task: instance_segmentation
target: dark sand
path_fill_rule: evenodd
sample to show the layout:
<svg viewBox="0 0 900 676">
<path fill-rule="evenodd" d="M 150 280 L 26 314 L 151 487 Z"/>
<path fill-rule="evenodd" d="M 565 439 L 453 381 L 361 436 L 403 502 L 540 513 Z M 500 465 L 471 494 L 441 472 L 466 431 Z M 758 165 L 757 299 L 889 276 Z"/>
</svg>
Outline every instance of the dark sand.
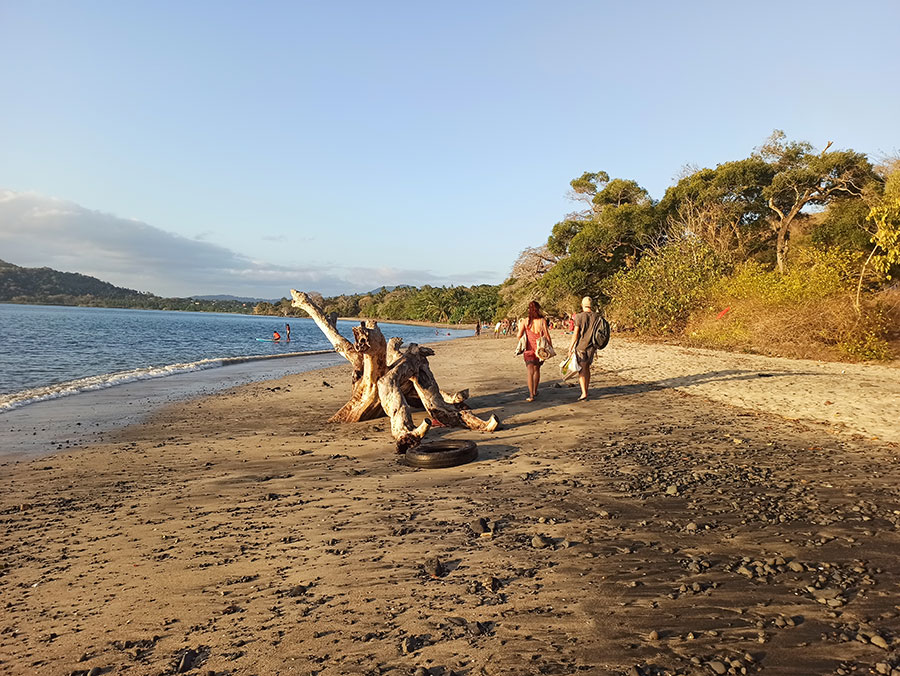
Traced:
<svg viewBox="0 0 900 676">
<path fill-rule="evenodd" d="M 346 400 L 350 370 L 344 366 L 293 376 L 170 407 L 104 444 L 0 467 L 0 674 L 72 674 L 100 668 L 104 674 L 493 674 L 889 674 L 900 662 L 900 472 L 897 445 L 695 397 L 668 386 L 628 381 L 605 372 L 599 358 L 591 401 L 576 404 L 577 390 L 542 385 L 538 401 L 528 405 L 524 365 L 512 355 L 513 339 L 482 338 L 439 343 L 431 363 L 441 385 L 448 390 L 470 387 L 475 412 L 500 415 L 505 427 L 493 434 L 437 429 L 429 435 L 477 441 L 480 460 L 447 470 L 413 470 L 397 462 L 386 420 L 335 426 L 324 420 Z M 422 564 L 437 556 L 446 572 L 433 578 Z M 545 380 L 559 372 L 548 363 Z"/>
</svg>

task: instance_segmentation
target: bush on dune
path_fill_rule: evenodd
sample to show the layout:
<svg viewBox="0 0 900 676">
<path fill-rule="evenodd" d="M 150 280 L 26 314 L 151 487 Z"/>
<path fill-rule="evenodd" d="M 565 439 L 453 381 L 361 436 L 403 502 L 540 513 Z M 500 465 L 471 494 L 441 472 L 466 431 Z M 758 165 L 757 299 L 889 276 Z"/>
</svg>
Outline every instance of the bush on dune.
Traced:
<svg viewBox="0 0 900 676">
<path fill-rule="evenodd" d="M 631 269 L 621 271 L 610 279 L 607 293 L 612 299 L 606 310 L 609 319 L 618 326 L 632 328 L 641 335 L 677 334 L 682 332 L 693 312 L 705 303 L 711 289 L 724 273 L 726 264 L 708 245 L 695 238 L 685 238 L 665 245 L 652 254 L 646 255 Z"/>
<path fill-rule="evenodd" d="M 694 344 L 712 347 L 766 353 L 801 358 L 826 358 L 872 360 L 883 360 L 892 357 L 889 343 L 891 322 L 885 301 L 871 297 L 857 310 L 854 304 L 854 292 L 864 255 L 859 252 L 833 247 L 825 250 L 812 248 L 799 250 L 794 265 L 783 275 L 754 261 L 746 261 L 710 289 L 706 306 L 693 314 L 685 330 L 685 337 Z"/>
<path fill-rule="evenodd" d="M 797 249 L 792 266 L 783 274 L 753 259 L 732 266 L 697 239 L 688 238 L 670 243 L 641 259 L 635 266 L 612 277 L 607 290 L 612 299 L 606 313 L 616 325 L 646 336 L 681 336 L 694 345 L 794 357 L 865 360 L 891 359 L 890 341 L 900 322 L 900 291 L 868 295 L 858 311 L 853 300 L 865 254 L 837 247 Z"/>
</svg>

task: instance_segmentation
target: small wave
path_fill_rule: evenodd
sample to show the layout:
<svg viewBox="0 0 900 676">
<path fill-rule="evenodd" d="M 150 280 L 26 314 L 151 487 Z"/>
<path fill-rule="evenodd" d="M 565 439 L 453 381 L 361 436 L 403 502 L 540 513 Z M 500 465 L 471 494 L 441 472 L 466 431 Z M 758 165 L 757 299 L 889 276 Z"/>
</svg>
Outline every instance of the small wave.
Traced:
<svg viewBox="0 0 900 676">
<path fill-rule="evenodd" d="M 87 377 L 57 384 L 26 390 L 8 395 L 0 395 L 0 412 L 8 411 L 29 404 L 67 396 L 89 391 L 102 389 L 133 382 L 163 377 L 171 375 L 220 367 L 226 364 L 224 359 L 207 359 L 195 362 L 176 364 L 159 367 L 148 367 L 108 374 Z"/>
<path fill-rule="evenodd" d="M 0 414 L 27 405 L 80 393 L 103 389 L 154 378 L 162 378 L 192 371 L 202 371 L 250 361 L 261 361 L 271 359 L 283 359 L 287 357 L 303 357 L 322 354 L 334 354 L 334 350 L 312 350 L 308 352 L 287 352 L 282 354 L 262 355 L 252 355 L 237 357 L 221 357 L 165 366 L 150 366 L 114 373 L 106 373 L 61 383 L 0 395 Z"/>
<path fill-rule="evenodd" d="M 287 353 L 274 355 L 227 357 L 202 360 L 156 367 L 144 367 L 115 373 L 92 376 L 47 386 L 30 389 L 6 395 L 0 395 L 0 414 L 25 405 L 134 382 L 164 377 L 178 374 L 205 370 L 244 362 L 333 353 L 332 349 L 317 351 Z"/>
</svg>

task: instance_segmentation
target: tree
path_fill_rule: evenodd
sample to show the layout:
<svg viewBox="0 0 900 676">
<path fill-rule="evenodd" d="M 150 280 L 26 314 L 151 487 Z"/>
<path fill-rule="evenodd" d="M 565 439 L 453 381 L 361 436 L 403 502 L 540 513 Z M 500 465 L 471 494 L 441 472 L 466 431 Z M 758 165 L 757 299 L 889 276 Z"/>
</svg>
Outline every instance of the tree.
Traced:
<svg viewBox="0 0 900 676">
<path fill-rule="evenodd" d="M 881 203 L 873 207 L 866 220 L 874 226 L 871 236 L 872 250 L 861 269 L 855 303 L 856 310 L 860 313 L 860 296 L 867 266 L 872 263 L 874 268 L 887 279 L 891 280 L 891 271 L 896 266 L 900 266 L 900 170 L 896 172 L 888 178 L 885 190 L 885 195 Z"/>
<path fill-rule="evenodd" d="M 537 281 L 558 262 L 559 257 L 550 251 L 550 247 L 546 244 L 536 247 L 529 247 L 523 250 L 513 265 L 511 276 L 516 279 L 531 281 Z"/>
<path fill-rule="evenodd" d="M 620 207 L 627 204 L 646 206 L 652 204 L 652 200 L 646 190 L 635 181 L 617 178 L 610 181 L 592 199 L 595 213 L 599 213 L 608 207 Z"/>
<path fill-rule="evenodd" d="M 593 211 L 593 199 L 603 188 L 609 181 L 609 175 L 604 171 L 598 172 L 584 172 L 581 177 L 574 179 L 570 182 L 571 190 L 567 196 L 574 201 L 582 201 L 587 203 Z"/>
<path fill-rule="evenodd" d="M 416 316 L 421 319 L 434 322 L 447 322 L 454 307 L 453 300 L 449 295 L 445 294 L 443 289 L 426 285 L 420 291 L 417 295 L 413 303 Z"/>
<path fill-rule="evenodd" d="M 587 293 L 598 294 L 603 281 L 619 270 L 634 264 L 660 231 L 660 223 L 655 204 L 645 189 L 633 180 L 619 178 L 611 179 L 605 171 L 585 173 L 570 182 L 570 199 L 588 203 L 589 209 L 569 214 L 554 226 L 545 246 L 523 250 L 513 269 L 512 280 L 500 290 L 506 304 L 513 311 L 520 307 L 524 296 L 540 300 L 548 308 L 557 307 Z"/>
<path fill-rule="evenodd" d="M 775 173 L 774 167 L 759 157 L 719 164 L 715 169 L 699 169 L 685 176 L 674 186 L 668 189 L 658 209 L 673 229 L 676 237 L 691 235 L 701 239 L 720 255 L 734 253 L 743 256 L 759 247 L 764 239 L 767 217 L 770 212 L 763 191 L 770 183 Z"/>
<path fill-rule="evenodd" d="M 491 285 L 479 285 L 469 289 L 468 299 L 465 304 L 460 321 L 481 321 L 493 319 L 497 314 L 500 304 L 500 296 L 498 287 Z"/>
<path fill-rule="evenodd" d="M 886 198 L 882 204 L 872 208 L 867 220 L 871 222 L 876 227 L 872 239 L 874 249 L 882 252 L 874 262 L 877 269 L 891 279 L 890 273 L 893 266 L 900 265 L 900 195 Z"/>
<path fill-rule="evenodd" d="M 871 235 L 865 223 L 872 207 L 862 199 L 853 197 L 846 199 L 837 199 L 832 202 L 814 225 L 810 233 L 813 243 L 821 248 L 838 247 L 853 251 L 869 250 Z"/>
<path fill-rule="evenodd" d="M 779 272 L 783 273 L 785 269 L 790 227 L 804 208 L 811 206 L 824 206 L 837 197 L 861 196 L 869 183 L 879 180 L 865 154 L 849 150 L 838 150 L 829 152 L 831 141 L 821 153 L 816 154 L 810 144 L 805 142 L 788 142 L 783 131 L 776 130 L 767 142 L 758 149 L 758 156 L 772 164 L 776 172 L 771 182 L 763 191 L 768 207 L 775 213 L 774 229 L 776 233 L 776 261 Z"/>
</svg>

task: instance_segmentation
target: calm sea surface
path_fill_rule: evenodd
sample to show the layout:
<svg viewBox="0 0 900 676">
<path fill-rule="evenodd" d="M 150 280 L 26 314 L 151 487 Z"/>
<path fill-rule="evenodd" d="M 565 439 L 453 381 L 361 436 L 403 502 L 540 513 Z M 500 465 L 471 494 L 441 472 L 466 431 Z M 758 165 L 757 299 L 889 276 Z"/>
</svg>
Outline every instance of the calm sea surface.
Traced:
<svg viewBox="0 0 900 676">
<path fill-rule="evenodd" d="M 232 358 L 254 358 L 333 349 L 311 319 L 265 317 L 245 315 L 0 304 L 0 412 L 29 403 L 140 380 L 218 367 Z M 387 336 L 401 336 L 405 342 L 424 343 L 470 335 L 472 330 L 452 330 L 383 323 L 382 329 Z M 291 342 L 259 342 L 257 338 L 271 338 L 274 329 L 284 335 L 285 321 L 291 324 Z M 338 330 L 352 341 L 352 328 L 356 322 L 339 321 Z"/>
</svg>

